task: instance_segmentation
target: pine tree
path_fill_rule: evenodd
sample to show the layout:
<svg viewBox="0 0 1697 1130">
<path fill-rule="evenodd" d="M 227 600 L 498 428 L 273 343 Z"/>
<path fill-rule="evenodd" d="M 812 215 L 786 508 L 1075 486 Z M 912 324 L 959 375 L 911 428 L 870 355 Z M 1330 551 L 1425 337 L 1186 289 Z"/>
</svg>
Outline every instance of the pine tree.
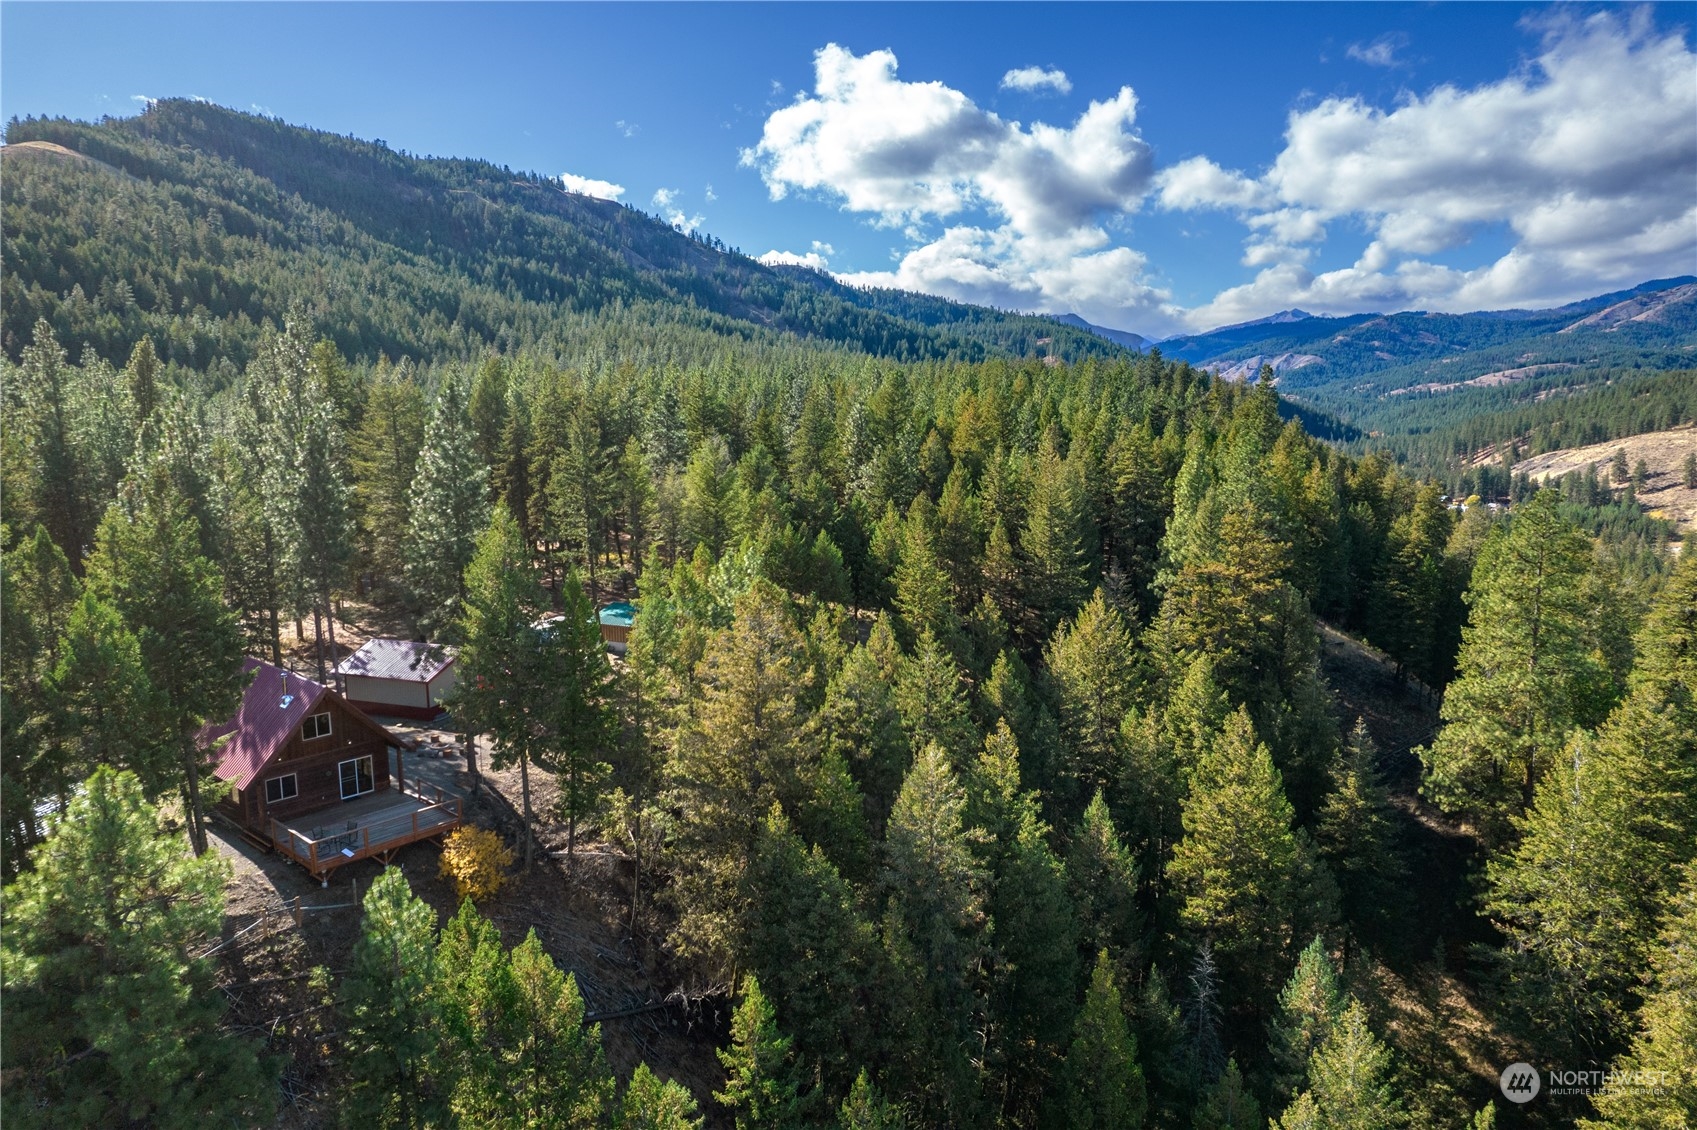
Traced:
<svg viewBox="0 0 1697 1130">
<path fill-rule="evenodd" d="M 892 969 L 884 989 L 892 998 L 886 1006 L 895 1022 L 893 1068 L 919 1119 L 970 1120 L 978 1102 L 972 1059 L 984 1006 L 975 976 L 984 959 L 986 923 L 983 898 L 989 881 L 974 857 L 963 819 L 966 798 L 942 748 L 930 744 L 916 756 L 891 814 L 886 840 L 884 941 Z"/>
<path fill-rule="evenodd" d="M 72 428 L 71 385 L 75 374 L 46 320 L 37 320 L 32 343 L 23 349 L 22 362 L 11 376 L 15 387 L 9 391 L 22 407 L 19 422 L 34 470 L 29 482 L 35 513 L 47 528 L 52 539 L 71 560 L 81 560 L 94 524 Z"/>
<path fill-rule="evenodd" d="M 899 560 L 894 571 L 895 604 L 904 641 L 910 641 L 927 632 L 951 647 L 959 629 L 950 577 L 943 571 L 934 544 L 935 511 L 926 497 L 922 495 L 915 499 L 906 519 Z"/>
<path fill-rule="evenodd" d="M 1105 951 L 1099 952 L 1084 1003 L 1077 1017 L 1062 1076 L 1062 1105 L 1066 1125 L 1081 1130 L 1096 1128 L 1125 1128 L 1133 1130 L 1141 1125 L 1147 1108 L 1147 1097 L 1137 1057 L 1137 1044 L 1126 1022 L 1120 991 L 1116 984 L 1113 964 Z"/>
<path fill-rule="evenodd" d="M 1390 1050 L 1369 1030 L 1365 1012 L 1359 1003 L 1351 1002 L 1311 1059 L 1308 1070 L 1310 1089 L 1302 1093 L 1278 1123 L 1282 1130 L 1313 1127 L 1317 1130 L 1389 1130 L 1407 1125 L 1407 1116 L 1391 1085 L 1392 1063 Z"/>
<path fill-rule="evenodd" d="M 729 533 L 725 515 L 727 498 L 730 490 L 730 457 L 722 441 L 714 438 L 698 446 L 690 457 L 683 481 L 684 490 L 682 512 L 683 548 L 687 551 L 704 544 L 715 557 L 723 553 Z"/>
<path fill-rule="evenodd" d="M 480 533 L 488 526 L 490 511 L 487 488 L 487 471 L 477 453 L 465 403 L 465 390 L 456 378 L 445 380 L 431 412 L 417 460 L 408 507 L 408 524 L 403 546 L 406 581 L 429 626 L 439 631 L 453 623 L 466 592 L 465 572 L 473 557 Z"/>
<path fill-rule="evenodd" d="M 547 707 L 554 689 L 542 681 L 543 633 L 559 626 L 540 627 L 538 620 L 547 606 L 547 599 L 531 568 L 530 555 L 508 510 L 498 506 L 490 525 L 479 540 L 473 560 L 466 571 L 464 599 L 457 634 L 463 641 L 457 660 L 460 675 L 453 702 L 471 733 L 489 733 L 495 743 L 491 764 L 497 769 L 519 765 L 525 833 L 525 868 L 532 866 L 534 827 L 530 770 L 544 754 L 547 736 L 538 723 L 538 714 Z"/>
<path fill-rule="evenodd" d="M 428 409 L 422 392 L 412 377 L 411 365 L 405 363 L 391 369 L 380 369 L 372 385 L 358 431 L 350 440 L 356 512 L 367 567 L 383 578 L 400 579 L 405 567 L 404 549 L 408 535 L 412 485 L 420 452 L 424 444 Z"/>
<path fill-rule="evenodd" d="M 900 1108 L 887 1102 L 862 1068 L 838 1112 L 837 1126 L 842 1130 L 907 1130 L 909 1122 Z"/>
<path fill-rule="evenodd" d="M 1657 920 L 1675 894 L 1671 883 L 1697 843 L 1697 769 L 1689 755 L 1693 738 L 1667 713 L 1637 694 L 1618 710 L 1596 738 L 1576 734 L 1564 755 L 1540 781 L 1532 810 L 1516 826 L 1522 837 L 1513 852 L 1498 855 L 1486 865 L 1491 888 L 1485 905 L 1507 938 L 1498 962 L 1510 1011 L 1548 1047 L 1577 1056 L 1616 1046 L 1630 1025 L 1624 1006 L 1647 970 Z"/>
<path fill-rule="evenodd" d="M 67 761 L 69 751 L 48 732 L 49 702 L 46 693 L 48 677 L 61 660 L 60 643 L 81 589 L 66 557 L 42 525 L 35 526 L 33 536 L 25 537 L 0 560 L 0 699 L 0 799 L 5 814 L 4 871 L 9 876 L 18 873 L 40 832 L 35 806 L 43 800 L 56 799 L 62 808 L 78 774 Z"/>
<path fill-rule="evenodd" d="M 1262 1130 L 1266 1125 L 1261 1109 L 1254 1096 L 1246 1086 L 1235 1059 L 1230 1059 L 1217 1080 L 1204 1090 L 1193 1116 L 1191 1124 L 1192 1130 Z"/>
<path fill-rule="evenodd" d="M 674 892 L 680 912 L 679 948 L 714 969 L 728 968 L 739 945 L 739 925 L 744 911 L 743 877 L 765 817 L 776 800 L 792 818 L 805 800 L 806 767 L 817 755 L 812 720 L 800 700 L 812 683 L 804 642 L 789 619 L 784 596 L 762 580 L 737 602 L 734 625 L 714 633 L 695 675 L 701 691 L 692 722 L 679 732 L 669 772 L 671 787 L 667 803 L 679 812 L 673 846 L 676 860 Z"/>
<path fill-rule="evenodd" d="M 903 663 L 888 616 L 879 617 L 865 643 L 853 649 L 827 685 L 819 716 L 822 735 L 829 746 L 846 758 L 865 799 L 868 822 L 874 834 L 881 834 L 912 753 L 892 691 Z"/>
<path fill-rule="evenodd" d="M 87 591 L 72 611 L 60 648 L 59 664 L 42 680 L 48 731 L 57 747 L 54 761 L 70 776 L 61 783 L 56 793 L 67 796 L 70 779 L 81 779 L 103 763 L 135 773 L 149 799 L 156 800 L 179 780 L 177 751 L 161 718 L 163 705 L 148 678 L 136 637 L 125 628 L 116 610 Z"/>
<path fill-rule="evenodd" d="M 801 1125 L 803 1104 L 790 1054 L 791 1039 L 778 1030 L 775 1014 L 757 979 L 749 974 L 741 981 L 741 1001 L 733 1014 L 731 1029 L 732 1046 L 716 1053 L 726 1072 L 725 1090 L 714 1093 L 714 1099 L 732 1110 L 737 1130 L 774 1130 Z"/>
<path fill-rule="evenodd" d="M 1278 997 L 1278 1010 L 1271 1023 L 1269 1053 L 1271 1059 L 1273 1096 L 1282 1106 L 1308 1085 L 1307 1073 L 1310 1059 L 1339 1023 L 1347 1002 L 1321 938 L 1315 937 L 1300 955 L 1296 966 Z"/>
<path fill-rule="evenodd" d="M 654 1075 L 646 1063 L 639 1063 L 632 1075 L 631 1081 L 621 1101 L 615 1125 L 619 1130 L 700 1130 L 704 1121 L 697 1113 L 697 1105 L 687 1089 L 677 1082 L 669 1080 L 663 1082 Z"/>
<path fill-rule="evenodd" d="M 976 764 L 967 775 L 967 820 L 982 833 L 974 847 L 990 881 L 990 1022 L 985 1059 L 991 1082 L 1000 1084 L 1004 1117 L 1023 1123 L 1033 1117 L 1046 1080 L 1056 1072 L 1068 1033 L 1069 1007 L 1078 979 L 1076 916 L 1066 889 L 1065 869 L 1047 844 L 1048 827 L 1039 819 L 1037 794 L 1020 790 L 1019 749 L 1004 720 L 987 740 Z"/>
<path fill-rule="evenodd" d="M 519 1035 L 515 1021 L 518 1012 L 517 991 L 497 928 L 477 911 L 469 897 L 461 902 L 458 913 L 443 926 L 435 952 L 435 982 L 429 990 L 436 1004 L 441 1031 L 438 1070 L 445 1081 L 452 1080 L 450 1104 L 456 1117 L 475 1122 L 491 1122 L 499 1116 L 510 1093 L 505 1068 Z"/>
<path fill-rule="evenodd" d="M 348 1068 L 348 1089 L 343 1101 L 346 1115 L 364 1125 L 410 1128 L 441 1122 L 450 1092 L 441 1061 L 442 1041 L 432 910 L 413 894 L 400 868 L 385 868 L 363 899 L 364 916 L 349 970 L 341 985 L 341 1009 Z"/>
<path fill-rule="evenodd" d="M 151 418 L 158 403 L 159 362 L 151 339 L 144 334 L 133 347 L 125 372 L 129 385 L 134 415 L 135 430 L 139 434 Z"/>
<path fill-rule="evenodd" d="M 1688 489 L 1697 489 L 1697 452 L 1686 454 L 1683 466 L 1683 484 Z"/>
<path fill-rule="evenodd" d="M 328 629 L 329 666 L 340 660 L 336 652 L 334 591 L 342 585 L 354 551 L 354 531 L 345 468 L 346 457 L 334 401 L 314 383 L 301 423 L 294 474 L 299 515 L 294 527 L 301 532 L 300 568 L 317 630 L 321 621 Z M 318 648 L 318 679 L 325 681 L 327 666 L 323 640 Z"/>
<path fill-rule="evenodd" d="M 560 794 L 557 814 L 567 822 L 567 866 L 572 867 L 579 819 L 595 811 L 610 767 L 601 759 L 611 742 L 613 721 L 609 701 L 611 676 L 595 612 L 575 570 L 568 570 L 559 594 L 561 613 L 538 637 L 531 684 L 535 697 L 528 710 L 540 731 L 539 761 L 559 778 Z"/>
<path fill-rule="evenodd" d="M 1334 776 L 1334 789 L 1323 802 L 1315 837 L 1320 857 L 1329 865 L 1339 887 L 1339 909 L 1345 920 L 1379 938 L 1385 938 L 1404 907 L 1402 884 L 1407 871 L 1397 850 L 1393 810 L 1376 766 L 1377 752 L 1363 720 L 1358 719 Z"/>
<path fill-rule="evenodd" d="M 1145 424 L 1141 424 L 1115 437 L 1107 454 L 1112 500 L 1109 523 L 1113 561 L 1123 572 L 1127 593 L 1135 608 L 1146 618 L 1154 606 L 1152 589 L 1159 557 L 1159 544 L 1166 518 L 1171 508 L 1171 485 L 1162 465 L 1154 436 Z"/>
<path fill-rule="evenodd" d="M 1586 537 L 1557 514 L 1555 493 L 1543 491 L 1516 509 L 1507 530 L 1494 530 L 1479 556 L 1468 597 L 1471 613 L 1458 660 L 1460 672 L 1445 694 L 1442 713 L 1446 726 L 1422 757 L 1427 769 L 1424 793 L 1446 810 L 1475 821 L 1493 843 L 1511 838 L 1510 818 L 1531 804 L 1534 787 L 1578 721 L 1575 708 L 1581 689 L 1595 678 L 1580 589 L 1590 558 Z"/>
<path fill-rule="evenodd" d="M 136 636 L 148 680 L 164 708 L 162 739 L 174 743 L 181 770 L 181 786 L 191 842 L 197 855 L 206 852 L 205 817 L 201 800 L 201 781 L 210 769 L 207 752 L 196 746 L 196 736 L 204 723 L 233 715 L 244 687 L 241 632 L 235 617 L 222 602 L 222 575 L 199 551 L 198 526 L 161 462 L 155 460 L 126 485 L 126 497 L 109 509 L 99 531 L 96 551 L 89 565 L 89 585 L 94 594 L 117 610 L 126 629 Z"/>
<path fill-rule="evenodd" d="M 1659 946 L 1653 958 L 1649 991 L 1637 1016 L 1638 1029 L 1629 1049 L 1613 1062 L 1612 1071 L 1626 1082 L 1594 1099 L 1601 1120 L 1579 1123 L 1586 1130 L 1682 1130 L 1697 1107 L 1697 863 L 1688 863 L 1683 869 L 1683 884 L 1677 897 L 1668 908 Z"/>
<path fill-rule="evenodd" d="M 1204 754 L 1191 781 L 1191 795 L 1183 810 L 1184 838 L 1176 845 L 1166 874 L 1183 898 L 1179 919 L 1188 927 L 1211 936 L 1235 998 L 1254 1001 L 1270 990 L 1276 970 L 1287 958 L 1299 914 L 1299 901 L 1309 864 L 1305 847 L 1292 832 L 1292 810 L 1266 747 L 1257 741 L 1246 712 L 1240 708 L 1228 721 L 1224 732 Z"/>
<path fill-rule="evenodd" d="M 586 1006 L 573 974 L 562 974 L 540 944 L 534 929 L 510 953 L 511 976 L 516 990 L 516 1008 L 509 1020 L 520 1034 L 504 1072 L 507 1089 L 504 1105 L 513 1123 L 525 1126 L 586 1130 L 604 1125 L 603 1115 L 613 1100 L 614 1083 L 602 1052 L 600 1024 L 585 1025 Z"/>
<path fill-rule="evenodd" d="M 894 692 L 895 703 L 911 745 L 916 750 L 932 742 L 947 752 L 956 765 L 962 763 L 977 744 L 977 736 L 972 725 L 958 667 L 953 657 L 938 639 L 928 631 L 920 635 L 913 655 L 902 662 Z"/>
<path fill-rule="evenodd" d="M 779 1020 L 794 1039 L 798 1062 L 817 1065 L 828 1087 L 840 1094 L 858 1061 L 867 1053 L 871 1021 L 862 1003 L 873 979 L 875 940 L 872 928 L 856 910 L 854 891 L 817 846 L 809 850 L 775 805 L 761 832 L 747 876 L 752 912 L 747 941 L 747 963 L 770 997 Z"/>
<path fill-rule="evenodd" d="M 1068 888 L 1079 914 L 1081 953 L 1108 951 L 1122 971 L 1138 967 L 1140 932 L 1137 907 L 1138 869 L 1132 853 L 1122 844 L 1101 791 L 1097 791 L 1073 834 L 1066 865 Z"/>
<path fill-rule="evenodd" d="M 1075 466 L 1046 445 L 1040 454 L 1032 486 L 1025 523 L 1019 543 L 1029 565 L 1027 590 L 1040 634 L 1047 635 L 1059 621 L 1073 614 L 1086 597 L 1091 564 L 1086 537 L 1091 535 L 1082 484 Z"/>
<path fill-rule="evenodd" d="M 144 1124 L 178 1128 L 270 1121 L 275 1067 L 260 1061 L 252 1044 L 221 1029 L 224 1004 L 211 962 L 193 955 L 220 931 L 227 864 L 219 857 L 185 859 L 178 839 L 162 833 L 134 775 L 104 767 L 92 775 L 35 854 L 35 867 L 5 889 L 7 913 L 0 934 L 8 1078 L 2 1105 L 7 1125 L 48 1127 Z"/>
<path fill-rule="evenodd" d="M 1133 638 L 1118 610 L 1108 604 L 1100 588 L 1070 625 L 1063 625 L 1051 639 L 1045 655 L 1049 676 L 1053 680 L 1059 704 L 1059 718 L 1066 759 L 1063 770 L 1076 804 L 1082 804 L 1085 797 L 1118 783 L 1121 758 L 1119 735 L 1126 713 L 1132 707 L 1137 688 Z"/>
</svg>

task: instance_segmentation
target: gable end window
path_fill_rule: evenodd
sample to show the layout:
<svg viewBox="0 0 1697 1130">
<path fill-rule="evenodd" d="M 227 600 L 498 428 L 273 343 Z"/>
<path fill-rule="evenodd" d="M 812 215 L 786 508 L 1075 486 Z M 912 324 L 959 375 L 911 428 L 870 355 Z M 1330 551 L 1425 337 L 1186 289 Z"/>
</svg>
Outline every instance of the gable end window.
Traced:
<svg viewBox="0 0 1697 1130">
<path fill-rule="evenodd" d="M 327 712 L 309 716 L 302 725 L 302 734 L 303 740 L 311 740 L 329 736 L 331 732 L 331 715 Z"/>
<path fill-rule="evenodd" d="M 276 804 L 286 800 L 292 799 L 298 795 L 297 774 L 293 773 L 268 779 L 265 783 L 266 804 Z"/>
</svg>

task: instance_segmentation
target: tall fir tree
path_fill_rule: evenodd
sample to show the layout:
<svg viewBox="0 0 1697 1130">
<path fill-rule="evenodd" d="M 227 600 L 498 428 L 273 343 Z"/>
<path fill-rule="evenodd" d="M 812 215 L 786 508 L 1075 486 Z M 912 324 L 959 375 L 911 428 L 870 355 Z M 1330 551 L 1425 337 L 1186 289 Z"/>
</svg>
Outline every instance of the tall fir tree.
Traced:
<svg viewBox="0 0 1697 1130">
<path fill-rule="evenodd" d="M 1272 1096 L 1280 1106 L 1288 1103 L 1307 1086 L 1309 1062 L 1314 1054 L 1337 1026 L 1347 1002 L 1322 939 L 1317 936 L 1300 954 L 1295 968 L 1279 994 L 1277 1011 L 1270 1025 L 1269 1051 Z"/>
<path fill-rule="evenodd" d="M 816 1066 L 821 1079 L 834 1093 L 842 1093 L 858 1063 L 868 1057 L 872 1020 L 865 1003 L 877 972 L 874 931 L 857 909 L 854 891 L 817 845 L 809 851 L 777 806 L 773 806 L 762 829 L 747 876 L 752 910 L 746 945 L 747 963 L 766 991 L 785 1030 L 792 1034 L 799 1063 Z"/>
<path fill-rule="evenodd" d="M 355 508 L 362 547 L 362 563 L 378 576 L 396 582 L 404 575 L 412 486 L 420 452 L 424 445 L 428 407 L 408 362 L 394 367 L 380 368 L 371 388 L 359 429 L 350 439 Z"/>
<path fill-rule="evenodd" d="M 163 703 L 150 682 L 135 635 L 126 629 L 118 612 L 91 592 L 85 592 L 72 612 L 59 648 L 59 662 L 43 679 L 47 732 L 56 747 L 52 759 L 68 777 L 57 786 L 57 795 L 68 796 L 71 778 L 79 780 L 104 764 L 134 772 L 149 800 L 156 800 L 180 780 L 177 751 L 163 719 Z"/>
<path fill-rule="evenodd" d="M 1142 1124 L 1147 1107 L 1147 1097 L 1138 1058 L 1136 1041 L 1128 1026 L 1112 963 L 1106 951 L 1099 952 L 1082 1008 L 1075 1020 L 1071 1043 L 1066 1055 L 1060 1094 L 1065 1125 L 1081 1130 L 1116 1128 L 1134 1130 Z"/>
<path fill-rule="evenodd" d="M 907 1130 L 910 1124 L 901 1108 L 888 1102 L 862 1069 L 838 1111 L 837 1124 L 839 1130 Z"/>
<path fill-rule="evenodd" d="M 1321 806 L 1315 838 L 1320 858 L 1329 866 L 1338 886 L 1340 915 L 1357 930 L 1376 940 L 1388 940 L 1405 907 L 1403 882 L 1408 871 L 1398 850 L 1394 812 L 1377 767 L 1377 750 L 1363 720 L 1357 719 L 1332 778 L 1334 787 Z"/>
<path fill-rule="evenodd" d="M 974 848 L 991 883 L 987 909 L 991 920 L 989 967 L 990 1017 L 984 1057 L 989 1086 L 1005 1119 L 1026 1125 L 1036 1118 L 1041 1095 L 1057 1074 L 1067 1037 L 1071 1001 L 1078 979 L 1076 915 L 1066 887 L 1064 867 L 1047 843 L 1048 827 L 1039 819 L 1037 794 L 1020 789 L 1019 747 L 1004 720 L 990 736 L 967 776 L 967 819 L 980 833 Z"/>
<path fill-rule="evenodd" d="M 1066 863 L 1068 886 L 1079 915 L 1081 953 L 1108 952 L 1123 973 L 1140 967 L 1140 926 L 1137 905 L 1138 865 L 1131 851 L 1121 842 L 1102 792 L 1097 791 L 1072 835 Z"/>
<path fill-rule="evenodd" d="M 1623 1083 L 1594 1099 L 1600 1120 L 1579 1123 L 1585 1130 L 1677 1130 L 1687 1125 L 1697 1107 L 1697 863 L 1688 863 L 1682 870 L 1683 882 L 1677 897 L 1670 903 L 1652 963 L 1648 991 L 1637 1017 L 1637 1031 L 1628 1050 L 1613 1062 L 1612 1071 Z"/>
<path fill-rule="evenodd" d="M 403 544 L 406 581 L 423 615 L 425 624 L 436 632 L 451 628 L 465 594 L 465 572 L 473 557 L 479 535 L 488 526 L 490 510 L 487 487 L 487 470 L 478 456 L 465 402 L 465 391 L 459 379 L 451 377 L 443 383 L 431 412 L 417 460 L 408 507 L 408 524 Z"/>
<path fill-rule="evenodd" d="M 191 842 L 197 855 L 207 848 L 201 785 L 210 768 L 208 753 L 197 746 L 196 737 L 203 724 L 233 715 L 246 681 L 242 666 L 242 639 L 235 616 L 223 605 L 221 573 L 199 551 L 198 525 L 160 460 L 140 466 L 126 485 L 125 495 L 107 511 L 89 567 L 89 585 L 98 598 L 112 605 L 138 641 L 148 680 L 161 701 L 164 739 L 175 744 L 181 773 L 180 782 Z"/>
<path fill-rule="evenodd" d="M 501 505 L 480 539 L 466 576 L 461 618 L 456 633 L 463 641 L 456 661 L 460 672 L 453 702 L 473 733 L 488 733 L 494 742 L 491 764 L 498 770 L 515 764 L 520 769 L 522 810 L 525 823 L 525 868 L 532 866 L 535 817 L 532 801 L 531 768 L 546 757 L 548 735 L 539 721 L 555 690 L 542 680 L 546 633 L 562 628 L 540 622 L 548 601 L 533 571 L 530 554 L 510 513 Z"/>
<path fill-rule="evenodd" d="M 1102 789 L 1118 785 L 1122 756 L 1119 739 L 1124 717 L 1134 704 L 1138 685 L 1133 637 L 1118 609 L 1108 604 L 1100 588 L 1071 623 L 1062 625 L 1050 640 L 1045 656 L 1048 673 L 1055 686 L 1065 759 L 1063 770 L 1076 812 L 1081 810 L 1086 798 Z"/>
<path fill-rule="evenodd" d="M 1190 1124 L 1193 1130 L 1262 1130 L 1267 1124 L 1259 1104 L 1245 1082 L 1235 1059 L 1230 1059 L 1218 1078 L 1203 1091 Z"/>
<path fill-rule="evenodd" d="M 1233 999 L 1247 1008 L 1270 996 L 1277 972 L 1289 955 L 1299 923 L 1324 913 L 1324 908 L 1303 905 L 1313 881 L 1308 847 L 1292 828 L 1292 810 L 1266 746 L 1257 740 L 1245 710 L 1239 709 L 1199 761 L 1183 813 L 1184 837 L 1175 847 L 1166 873 L 1183 899 L 1178 916 L 1186 927 L 1212 938 Z"/>
<path fill-rule="evenodd" d="M 1308 1070 L 1310 1085 L 1280 1117 L 1279 1130 L 1394 1130 L 1407 1125 L 1406 1112 L 1392 1084 L 1393 1064 L 1389 1048 L 1369 1029 L 1365 1011 L 1359 1003 L 1351 1002 L 1311 1059 Z"/>
<path fill-rule="evenodd" d="M 884 940 L 892 975 L 882 988 L 892 998 L 885 1008 L 894 1021 L 892 1068 L 919 1121 L 971 1121 L 979 1105 L 977 1073 L 972 1062 L 984 1014 L 981 980 L 986 942 L 985 892 L 989 881 L 974 856 L 964 820 L 965 795 L 944 751 L 933 743 L 918 753 L 893 808 L 886 839 Z"/>
<path fill-rule="evenodd" d="M 1530 806 L 1537 781 L 1556 758 L 1574 725 L 1596 723 L 1586 712 L 1581 690 L 1596 680 L 1581 593 L 1590 555 L 1586 537 L 1558 514 L 1555 492 L 1541 491 L 1516 509 L 1506 529 L 1495 529 L 1481 551 L 1468 595 L 1470 614 L 1459 658 L 1459 675 L 1446 691 L 1441 714 L 1446 726 L 1422 756 L 1426 767 L 1425 794 L 1443 809 L 1475 822 L 1490 841 L 1499 844 L 1513 837 L 1511 818 Z"/>
<path fill-rule="evenodd" d="M 789 619 L 785 600 L 775 587 L 762 580 L 736 603 L 735 624 L 713 634 L 695 676 L 701 691 L 689 725 L 680 730 L 669 771 L 670 785 L 667 803 L 678 811 L 674 841 L 674 894 L 680 914 L 679 946 L 713 972 L 731 968 L 739 948 L 740 923 L 746 909 L 743 878 L 765 817 L 775 801 L 794 819 L 807 798 L 805 764 L 815 758 L 814 722 L 801 700 L 813 681 L 802 638 Z"/>
<path fill-rule="evenodd" d="M 621 1100 L 614 1125 L 620 1130 L 700 1130 L 705 1121 L 697 1114 L 697 1105 L 687 1088 L 672 1080 L 661 1081 L 645 1063 L 639 1063 Z"/>
<path fill-rule="evenodd" d="M 792 1041 L 778 1030 L 774 1010 L 762 991 L 758 980 L 750 974 L 741 982 L 740 1001 L 732 1016 L 730 1048 L 716 1052 L 726 1072 L 725 1090 L 714 1094 L 716 1100 L 732 1111 L 737 1130 L 783 1130 L 803 1124 L 804 1104 L 790 1052 Z"/>
</svg>

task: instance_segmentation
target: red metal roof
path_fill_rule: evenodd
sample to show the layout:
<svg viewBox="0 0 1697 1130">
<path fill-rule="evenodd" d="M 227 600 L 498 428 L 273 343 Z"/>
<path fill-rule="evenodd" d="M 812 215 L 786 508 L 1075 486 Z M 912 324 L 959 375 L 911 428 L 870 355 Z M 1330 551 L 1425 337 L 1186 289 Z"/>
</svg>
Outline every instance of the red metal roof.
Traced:
<svg viewBox="0 0 1697 1130">
<path fill-rule="evenodd" d="M 216 777 L 245 789 L 328 691 L 319 683 L 251 657 L 244 660 L 244 671 L 255 674 L 234 717 L 225 723 L 205 726 L 197 737 L 198 744 L 205 748 L 226 735 L 230 737 L 217 749 Z"/>
</svg>

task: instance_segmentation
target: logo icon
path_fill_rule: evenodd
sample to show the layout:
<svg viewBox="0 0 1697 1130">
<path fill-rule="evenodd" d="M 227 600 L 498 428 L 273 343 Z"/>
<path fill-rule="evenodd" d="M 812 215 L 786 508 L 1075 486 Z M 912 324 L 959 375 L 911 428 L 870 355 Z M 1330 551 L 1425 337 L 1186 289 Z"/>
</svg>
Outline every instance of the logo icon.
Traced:
<svg viewBox="0 0 1697 1130">
<path fill-rule="evenodd" d="M 1542 1082 L 1538 1071 L 1530 1065 L 1522 1062 L 1513 1064 L 1503 1070 L 1499 1081 L 1501 1090 L 1505 1097 L 1515 1103 L 1523 1104 L 1536 1097 L 1541 1089 Z"/>
</svg>

